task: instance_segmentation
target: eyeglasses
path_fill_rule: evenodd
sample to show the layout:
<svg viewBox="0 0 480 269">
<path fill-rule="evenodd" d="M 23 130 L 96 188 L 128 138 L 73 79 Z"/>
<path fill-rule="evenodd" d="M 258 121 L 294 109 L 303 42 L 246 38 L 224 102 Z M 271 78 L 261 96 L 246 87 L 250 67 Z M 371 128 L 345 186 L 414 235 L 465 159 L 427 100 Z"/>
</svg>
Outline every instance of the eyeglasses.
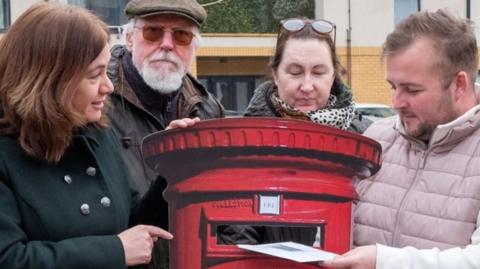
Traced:
<svg viewBox="0 0 480 269">
<path fill-rule="evenodd" d="M 193 33 L 187 30 L 177 29 L 169 30 L 165 30 L 165 28 L 158 26 L 144 26 L 142 27 L 134 27 L 142 30 L 142 34 L 144 39 L 148 41 L 154 42 L 163 39 L 165 32 L 171 32 L 175 45 L 186 46 L 190 45 L 194 35 Z"/>
<path fill-rule="evenodd" d="M 322 34 L 328 34 L 333 31 L 334 36 L 333 38 L 333 42 L 335 45 L 336 37 L 336 28 L 335 24 L 327 20 L 319 19 L 312 21 L 307 21 L 300 19 L 286 19 L 281 21 L 282 28 L 289 32 L 297 32 L 302 30 L 305 26 L 310 25 L 315 32 Z"/>
</svg>

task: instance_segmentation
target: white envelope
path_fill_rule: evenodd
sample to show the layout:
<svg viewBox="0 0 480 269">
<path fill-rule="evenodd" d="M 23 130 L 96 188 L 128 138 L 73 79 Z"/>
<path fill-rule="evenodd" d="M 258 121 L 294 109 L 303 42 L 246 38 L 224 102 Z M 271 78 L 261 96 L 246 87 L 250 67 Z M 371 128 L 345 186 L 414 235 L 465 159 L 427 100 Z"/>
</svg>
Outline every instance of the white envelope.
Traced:
<svg viewBox="0 0 480 269">
<path fill-rule="evenodd" d="M 238 247 L 244 249 L 265 254 L 277 257 L 291 260 L 303 263 L 324 261 L 331 260 L 338 255 L 334 253 L 322 250 L 301 244 L 293 242 L 281 242 L 277 243 L 252 245 L 239 244 Z"/>
</svg>

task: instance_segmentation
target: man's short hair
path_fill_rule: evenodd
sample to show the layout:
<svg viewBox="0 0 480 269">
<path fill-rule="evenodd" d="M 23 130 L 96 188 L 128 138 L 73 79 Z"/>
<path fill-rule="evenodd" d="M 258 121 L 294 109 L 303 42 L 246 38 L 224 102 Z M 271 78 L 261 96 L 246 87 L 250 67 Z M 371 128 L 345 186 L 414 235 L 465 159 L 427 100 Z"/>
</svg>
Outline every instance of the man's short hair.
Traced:
<svg viewBox="0 0 480 269">
<path fill-rule="evenodd" d="M 431 44 L 436 49 L 433 53 L 437 55 L 436 59 L 438 59 L 435 67 L 445 79 L 462 70 L 466 71 L 469 75 L 472 83 L 474 83 L 476 77 L 478 62 L 478 49 L 474 31 L 470 21 L 456 18 L 445 10 L 438 10 L 435 12 L 424 11 L 414 13 L 401 22 L 392 33 L 389 34 L 383 46 L 382 57 L 398 52 L 407 48 L 419 38 L 426 38 L 432 40 Z"/>
</svg>

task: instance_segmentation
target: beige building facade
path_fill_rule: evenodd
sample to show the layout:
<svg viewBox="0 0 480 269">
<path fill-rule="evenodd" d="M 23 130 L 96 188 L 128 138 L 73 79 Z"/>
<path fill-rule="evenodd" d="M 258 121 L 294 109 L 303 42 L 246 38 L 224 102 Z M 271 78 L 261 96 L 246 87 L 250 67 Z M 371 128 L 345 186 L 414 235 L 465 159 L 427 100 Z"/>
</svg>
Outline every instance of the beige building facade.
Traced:
<svg viewBox="0 0 480 269">
<path fill-rule="evenodd" d="M 475 24 L 476 38 L 480 41 L 480 0 L 315 0 L 315 16 L 334 22 L 336 26 L 336 40 L 337 50 L 342 64 L 347 70 L 345 80 L 351 87 L 357 103 L 381 103 L 389 105 L 391 100 L 391 90 L 384 78 L 384 68 L 380 59 L 381 47 L 385 38 L 394 28 L 396 23 L 410 13 L 419 10 L 436 10 L 440 8 L 446 8 L 458 17 L 471 19 Z M 190 70 L 217 96 L 228 109 L 241 111 L 246 107 L 255 87 L 269 76 L 268 63 L 274 47 L 277 33 L 264 34 L 218 33 L 203 33 L 197 60 Z M 40 0 L 1 0 L 3 5 L 5 17 L 9 17 L 6 25 L 12 22 L 26 9 Z M 121 13 L 127 0 L 97 0 L 97 6 L 108 5 L 99 3 L 109 3 L 114 12 Z M 112 43 L 123 43 L 123 37 L 117 31 L 119 25 L 112 25 Z M 86 5 L 85 2 L 95 2 L 95 0 L 55 0 L 62 2 Z"/>
<path fill-rule="evenodd" d="M 395 22 L 403 18 L 398 16 L 398 10 L 402 3 L 416 5 L 418 10 L 427 10 L 434 11 L 438 9 L 447 9 L 459 18 L 469 18 L 474 22 L 477 40 L 480 40 L 480 0 L 467 1 L 463 0 L 430 0 L 400 1 L 390 0 L 386 1 L 378 0 L 354 0 L 334 1 L 324 0 L 317 2 L 317 17 L 326 18 L 335 22 L 337 26 L 337 45 L 342 63 L 349 71 L 351 75 L 350 84 L 357 102 L 366 102 L 381 103 L 389 105 L 391 100 L 391 92 L 390 87 L 384 80 L 384 68 L 380 60 L 381 48 L 386 36 L 395 28 Z M 348 53 L 349 43 L 349 39 L 351 52 Z M 347 29 L 351 29 L 349 37 Z"/>
</svg>

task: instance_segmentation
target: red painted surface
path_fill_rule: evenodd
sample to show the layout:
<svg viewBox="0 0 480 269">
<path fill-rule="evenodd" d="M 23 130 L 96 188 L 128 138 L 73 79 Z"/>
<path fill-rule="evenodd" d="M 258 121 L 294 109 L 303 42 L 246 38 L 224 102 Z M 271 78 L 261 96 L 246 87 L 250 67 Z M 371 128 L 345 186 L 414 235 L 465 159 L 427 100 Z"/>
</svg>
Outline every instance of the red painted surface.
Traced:
<svg viewBox="0 0 480 269">
<path fill-rule="evenodd" d="M 314 227 L 324 225 L 323 249 L 339 253 L 346 252 L 350 247 L 352 202 L 356 197 L 351 178 L 371 175 L 379 169 L 381 148 L 377 142 L 357 134 L 302 121 L 274 118 L 229 118 L 203 121 L 190 128 L 164 131 L 147 136 L 142 144 L 145 161 L 167 179 L 169 184 L 165 196 L 169 204 L 169 227 L 175 238 L 172 243 L 170 256 L 171 268 L 180 269 L 208 268 L 212 269 L 245 268 L 319 268 L 312 265 L 301 264 L 244 251 L 235 246 L 217 244 L 215 225 L 243 224 L 256 225 L 305 225 Z M 259 214 L 259 195 L 274 195 L 280 197 L 280 214 Z"/>
</svg>

